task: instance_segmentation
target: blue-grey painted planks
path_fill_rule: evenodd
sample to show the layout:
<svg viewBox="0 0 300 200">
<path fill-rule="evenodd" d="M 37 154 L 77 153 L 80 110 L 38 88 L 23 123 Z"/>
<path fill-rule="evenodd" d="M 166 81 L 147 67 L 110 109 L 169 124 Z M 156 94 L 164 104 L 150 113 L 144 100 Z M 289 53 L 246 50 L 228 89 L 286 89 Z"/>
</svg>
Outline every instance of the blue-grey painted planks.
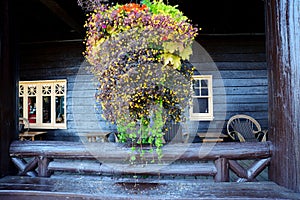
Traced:
<svg viewBox="0 0 300 200">
<path fill-rule="evenodd" d="M 206 36 L 206 38 L 202 38 L 203 43 L 201 46 L 211 58 L 208 62 L 196 57 L 197 53 L 193 54 L 192 62 L 199 70 L 199 74 L 212 74 L 214 78 L 213 80 L 214 108 L 214 121 L 200 121 L 198 127 L 199 131 L 209 130 L 212 131 L 222 130 L 226 124 L 226 120 L 232 115 L 241 113 L 248 114 L 259 120 L 265 128 L 267 128 L 268 110 L 268 89 L 267 72 L 265 59 L 264 36 L 220 37 Z M 92 75 L 85 70 L 88 64 L 82 55 L 84 48 L 81 42 L 52 43 L 40 45 L 38 44 L 28 44 L 22 46 L 20 76 L 22 80 L 41 80 L 66 78 L 68 82 L 67 105 L 67 118 L 68 130 L 49 130 L 48 136 L 52 139 L 62 136 L 75 136 L 79 133 L 100 131 L 98 129 L 115 130 L 115 125 L 106 122 L 101 116 L 101 111 L 96 111 L 94 96 L 96 91 L 95 82 Z"/>
</svg>

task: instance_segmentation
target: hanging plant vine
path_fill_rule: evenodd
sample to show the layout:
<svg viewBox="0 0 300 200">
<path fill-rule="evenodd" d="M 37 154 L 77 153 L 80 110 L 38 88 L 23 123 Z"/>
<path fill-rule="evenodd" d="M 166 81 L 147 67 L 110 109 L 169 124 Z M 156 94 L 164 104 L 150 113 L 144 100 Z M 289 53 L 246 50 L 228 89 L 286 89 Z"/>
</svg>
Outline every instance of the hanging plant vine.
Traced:
<svg viewBox="0 0 300 200">
<path fill-rule="evenodd" d="M 194 69 L 185 65 L 192 53 L 192 43 L 197 35 L 198 28 L 192 25 L 188 18 L 175 6 L 167 5 L 161 0 L 144 0 L 139 4 L 133 3 L 110 5 L 104 4 L 99 1 L 79 0 L 81 6 L 89 11 L 85 26 L 87 30 L 85 41 L 86 48 L 84 52 L 85 57 L 91 65 L 88 70 L 93 73 L 98 83 L 98 91 L 96 95 L 96 100 L 101 106 L 104 119 L 117 124 L 119 141 L 125 142 L 129 141 L 138 145 L 132 147 L 133 152 L 140 151 L 140 159 L 145 152 L 144 144 L 150 145 L 151 152 L 154 148 L 159 160 L 162 158 L 163 135 L 167 129 L 164 125 L 167 119 L 171 119 L 177 122 L 184 120 L 183 111 L 190 101 L 191 93 L 191 77 Z M 136 155 L 132 154 L 131 161 L 137 162 Z"/>
</svg>

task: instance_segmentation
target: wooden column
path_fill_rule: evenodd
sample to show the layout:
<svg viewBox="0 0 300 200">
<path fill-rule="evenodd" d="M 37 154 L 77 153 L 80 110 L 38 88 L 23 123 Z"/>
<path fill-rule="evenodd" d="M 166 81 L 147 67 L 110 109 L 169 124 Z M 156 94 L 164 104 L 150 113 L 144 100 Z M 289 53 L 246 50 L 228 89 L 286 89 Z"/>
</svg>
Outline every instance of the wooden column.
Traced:
<svg viewBox="0 0 300 200">
<path fill-rule="evenodd" d="M 228 182 L 229 180 L 229 167 L 228 160 L 225 158 L 218 158 L 215 162 L 215 163 L 217 169 L 217 173 L 215 177 L 215 181 L 218 182 Z"/>
<path fill-rule="evenodd" d="M 266 25 L 267 61 L 269 80 L 269 138 L 272 142 L 274 146 L 274 150 L 270 168 L 270 178 L 278 184 L 294 190 L 300 193 L 300 33 L 300 0 L 266 0 Z"/>
<path fill-rule="evenodd" d="M 0 159 L 0 177 L 7 175 L 12 168 L 14 167 L 10 166 L 11 162 L 9 156 L 9 146 L 12 140 L 16 137 L 17 133 L 16 100 L 16 63 L 14 59 L 15 55 L 13 51 L 14 48 L 12 44 L 14 43 L 12 34 L 11 13 L 10 6 L 12 2 L 11 0 L 1 0 L 0 5 L 0 11 L 1 15 L 0 20 L 0 87 L 1 85 L 0 94 L 0 150 L 1 154 Z"/>
<path fill-rule="evenodd" d="M 38 161 L 38 176 L 41 177 L 48 177 L 50 176 L 50 172 L 48 170 L 48 166 L 50 162 L 50 159 L 46 157 L 42 156 L 39 156 Z"/>
</svg>

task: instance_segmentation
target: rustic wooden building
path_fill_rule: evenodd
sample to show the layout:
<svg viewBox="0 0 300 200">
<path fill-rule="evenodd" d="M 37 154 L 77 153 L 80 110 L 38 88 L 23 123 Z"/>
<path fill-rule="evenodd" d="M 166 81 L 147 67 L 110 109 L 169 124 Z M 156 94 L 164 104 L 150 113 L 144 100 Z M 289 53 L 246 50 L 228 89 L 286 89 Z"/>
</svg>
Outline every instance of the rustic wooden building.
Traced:
<svg viewBox="0 0 300 200">
<path fill-rule="evenodd" d="M 264 36 L 202 36 L 203 46 L 205 45 L 212 58 L 215 63 L 199 62 L 193 62 L 202 74 L 213 75 L 213 103 L 214 113 L 213 120 L 196 121 L 199 125 L 199 132 L 206 132 L 209 128 L 212 133 L 218 129 L 222 129 L 229 117 L 235 114 L 243 113 L 251 115 L 255 118 L 262 124 L 264 129 L 267 129 L 268 107 L 267 72 L 265 58 Z M 66 103 L 67 107 L 66 114 L 67 124 L 66 128 L 52 130 L 47 128 L 47 138 L 53 140 L 65 140 L 72 139 L 76 139 L 77 134 L 88 132 L 96 132 L 100 130 L 112 131 L 116 128 L 113 125 L 106 122 L 99 116 L 94 106 L 96 103 L 94 97 L 96 90 L 92 75 L 84 68 L 88 65 L 82 55 L 83 48 L 82 41 L 66 41 L 62 42 L 57 42 L 30 44 L 24 44 L 21 49 L 20 70 L 20 81 L 33 81 L 67 79 L 67 99 Z M 216 68 L 210 67 L 211 64 L 216 64 Z"/>
<path fill-rule="evenodd" d="M 190 61 L 202 75 L 213 75 L 213 111 L 211 119 L 199 119 L 192 123 L 199 125 L 196 131 L 202 132 L 222 130 L 230 116 L 242 113 L 251 115 L 261 123 L 264 129 L 268 128 L 267 75 L 264 37 L 263 2 L 255 2 L 252 7 L 258 10 L 259 14 L 245 15 L 244 22 L 237 20 L 232 16 L 228 16 L 222 10 L 219 17 L 210 14 L 206 9 L 215 10 L 214 4 L 208 3 L 204 5 L 200 16 L 195 16 L 195 22 L 202 23 L 204 31 L 201 31 L 197 41 L 198 45 L 203 47 L 202 51 L 196 48 Z M 66 109 L 66 126 L 62 129 L 47 129 L 47 138 L 53 140 L 77 140 L 76 135 L 88 132 L 95 132 L 100 130 L 109 131 L 115 130 L 114 126 L 101 119 L 94 107 L 95 103 L 94 96 L 96 91 L 95 84 L 92 80 L 93 76 L 85 69 L 88 65 L 83 58 L 84 45 L 81 39 L 57 40 L 51 36 L 51 41 L 47 41 L 47 36 L 42 42 L 37 38 L 46 33 L 42 32 L 35 38 L 36 33 L 30 31 L 32 40 L 21 42 L 20 55 L 20 81 L 38 81 L 63 79 L 67 80 Z M 227 28 L 219 25 L 219 20 L 225 20 L 223 16 L 228 19 Z M 237 6 L 224 4 L 230 10 L 234 11 Z M 252 17 L 258 17 L 256 25 L 251 24 Z M 21 29 L 21 34 L 30 34 Z M 188 8 L 181 4 L 188 14 Z M 51 17 L 60 20 L 56 15 Z M 80 34 L 81 30 L 77 37 L 85 37 Z M 81 14 L 81 10 L 73 9 Z M 59 26 L 51 28 L 55 31 Z M 51 12 L 45 7 L 45 12 Z M 72 23 L 72 28 L 77 27 Z M 207 18 L 206 22 L 201 18 Z M 23 9 L 18 12 L 24 13 Z M 31 126 L 36 129 L 41 127 L 38 127 Z M 42 9 L 37 6 L 37 10 Z M 67 19 L 64 15 L 62 19 Z M 25 37 L 20 34 L 20 38 Z M 84 23 L 81 18 L 80 22 Z M 32 22 L 39 24 L 40 22 Z"/>
<path fill-rule="evenodd" d="M 249 114 L 258 120 L 262 125 L 264 129 L 269 129 L 269 139 L 274 147 L 270 167 L 270 177 L 272 181 L 300 193 L 299 179 L 300 175 L 299 145 L 300 137 L 299 123 L 300 117 L 298 112 L 299 108 L 299 59 L 297 55 L 300 51 L 300 43 L 297 31 L 300 27 L 299 20 L 299 2 L 286 0 L 274 0 L 237 2 L 233 0 L 226 2 L 206 2 L 198 11 L 188 15 L 199 23 L 203 25 L 203 31 L 197 39 L 215 64 L 217 71 L 209 67 L 211 63 L 204 62 L 196 56 L 190 61 L 205 75 L 214 74 L 213 85 L 213 119 L 200 121 L 196 131 L 204 132 L 209 129 L 222 130 L 230 116 L 241 113 Z M 66 80 L 65 126 L 57 128 L 48 128 L 46 138 L 50 140 L 78 140 L 78 134 L 103 130 L 114 130 L 114 126 L 101 119 L 94 108 L 94 100 L 95 88 L 91 75 L 84 69 L 87 65 L 82 54 L 84 47 L 82 41 L 84 31 L 81 26 L 84 21 L 84 14 L 76 4 L 65 1 L 11 1 L 5 0 L 0 3 L 2 16 L 1 21 L 1 88 L 0 102 L 1 108 L 0 121 L 1 129 L 0 140 L 1 156 L 0 163 L 1 177 L 11 173 L 9 162 L 9 147 L 12 141 L 18 138 L 18 107 L 20 89 L 18 85 L 19 81 Z M 178 1 L 185 13 L 189 13 L 191 3 Z M 29 12 L 32 7 L 37 12 Z M 36 129 L 43 129 L 46 127 L 36 127 Z M 23 16 L 27 25 L 22 21 Z"/>
</svg>

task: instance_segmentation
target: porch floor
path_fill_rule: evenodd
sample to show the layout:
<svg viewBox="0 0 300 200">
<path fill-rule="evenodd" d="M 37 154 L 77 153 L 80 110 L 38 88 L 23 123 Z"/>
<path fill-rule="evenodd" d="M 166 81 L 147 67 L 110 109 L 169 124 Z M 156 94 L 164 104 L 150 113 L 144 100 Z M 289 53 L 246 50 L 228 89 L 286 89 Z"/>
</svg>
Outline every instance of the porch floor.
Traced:
<svg viewBox="0 0 300 200">
<path fill-rule="evenodd" d="M 257 182 L 248 182 L 242 183 L 228 182 L 216 183 L 209 179 L 161 179 L 137 178 L 135 179 L 123 177 L 122 178 L 102 176 L 78 175 L 56 175 L 49 178 L 34 178 L 18 176 L 8 176 L 0 179 L 0 200 L 34 200 L 41 199 L 45 200 L 64 199 L 240 199 L 300 199 L 300 193 L 295 193 L 274 183 L 269 181 Z"/>
</svg>

